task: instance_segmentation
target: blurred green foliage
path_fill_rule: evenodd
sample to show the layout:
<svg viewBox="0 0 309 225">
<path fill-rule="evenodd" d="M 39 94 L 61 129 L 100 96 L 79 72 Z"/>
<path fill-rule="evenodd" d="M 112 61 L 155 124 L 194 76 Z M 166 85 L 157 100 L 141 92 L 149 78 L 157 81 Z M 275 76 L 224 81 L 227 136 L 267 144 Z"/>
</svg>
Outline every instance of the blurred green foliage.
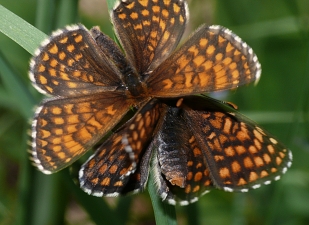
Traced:
<svg viewBox="0 0 309 225">
<path fill-rule="evenodd" d="M 261 79 L 257 86 L 251 85 L 218 95 L 225 100 L 234 102 L 245 115 L 257 122 L 284 142 L 293 152 L 294 157 L 293 166 L 281 180 L 247 193 L 227 193 L 215 190 L 201 198 L 198 203 L 185 207 L 176 207 L 178 224 L 216 224 L 255 225 L 265 224 L 300 225 L 309 223 L 309 131 L 308 127 L 309 115 L 309 1 L 305 0 L 236 0 L 232 1 L 220 0 L 190 0 L 189 5 L 191 18 L 187 34 L 191 33 L 200 23 L 219 24 L 231 29 L 250 45 L 259 57 L 263 70 Z M 31 85 L 27 75 L 29 59 L 31 55 L 13 41 L 0 33 L 0 224 L 29 224 L 33 225 L 90 224 L 154 224 L 154 217 L 148 193 L 115 199 L 108 198 L 105 200 L 87 195 L 74 184 L 75 175 L 82 161 L 75 163 L 71 168 L 53 175 L 43 175 L 30 165 L 27 142 L 31 110 L 42 98 Z M 81 22 L 89 28 L 98 24 L 107 35 L 113 35 L 105 2 L 93 1 L 60 0 L 52 1 L 0 0 L 0 4 L 35 26 L 46 34 L 67 24 Z"/>
</svg>

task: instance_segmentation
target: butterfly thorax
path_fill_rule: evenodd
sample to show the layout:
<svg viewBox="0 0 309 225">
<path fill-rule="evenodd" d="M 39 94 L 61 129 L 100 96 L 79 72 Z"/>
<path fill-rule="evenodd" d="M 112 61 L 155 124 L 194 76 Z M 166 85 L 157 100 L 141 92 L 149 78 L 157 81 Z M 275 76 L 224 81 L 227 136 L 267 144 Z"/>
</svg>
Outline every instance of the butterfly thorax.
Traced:
<svg viewBox="0 0 309 225">
<path fill-rule="evenodd" d="M 133 96 L 131 97 L 141 97 L 145 96 L 147 92 L 145 83 L 141 81 L 140 76 L 135 72 L 131 69 L 127 69 L 127 71 L 125 71 L 123 78 L 126 85 L 127 90 L 131 93 L 129 94 Z"/>
</svg>

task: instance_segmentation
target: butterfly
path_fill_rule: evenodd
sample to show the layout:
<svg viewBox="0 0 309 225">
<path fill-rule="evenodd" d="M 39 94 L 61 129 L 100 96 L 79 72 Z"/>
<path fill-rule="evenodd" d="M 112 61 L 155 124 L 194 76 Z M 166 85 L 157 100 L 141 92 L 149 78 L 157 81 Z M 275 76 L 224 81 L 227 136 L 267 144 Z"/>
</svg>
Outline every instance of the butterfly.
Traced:
<svg viewBox="0 0 309 225">
<path fill-rule="evenodd" d="M 144 190 L 151 170 L 153 171 L 159 195 L 168 203 L 185 205 L 197 201 L 198 197 L 214 188 L 245 192 L 278 179 L 291 165 L 292 153 L 272 136 L 253 122 L 239 113 L 230 104 L 207 97 L 203 93 L 233 89 L 259 79 L 262 67 L 252 49 L 235 34 L 228 29 L 217 25 L 210 26 L 202 25 L 177 49 L 189 17 L 187 1 L 183 0 L 123 0 L 117 2 L 111 11 L 111 20 L 122 49 L 96 26 L 89 31 L 81 24 L 68 26 L 52 33 L 50 37 L 42 42 L 31 61 L 29 75 L 33 85 L 41 93 L 52 96 L 44 100 L 36 110 L 32 125 L 32 160 L 39 170 L 47 174 L 56 172 L 72 164 L 110 132 L 113 132 L 83 165 L 79 173 L 80 186 L 87 193 L 96 196 L 115 196 Z M 125 117 L 133 112 L 132 118 L 121 124 Z"/>
</svg>

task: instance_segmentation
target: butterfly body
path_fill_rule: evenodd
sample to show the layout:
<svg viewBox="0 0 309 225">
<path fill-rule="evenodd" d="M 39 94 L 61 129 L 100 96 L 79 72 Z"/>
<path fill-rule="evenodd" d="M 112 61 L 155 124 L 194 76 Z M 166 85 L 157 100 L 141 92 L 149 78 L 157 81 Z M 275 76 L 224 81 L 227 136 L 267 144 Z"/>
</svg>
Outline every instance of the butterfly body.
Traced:
<svg viewBox="0 0 309 225">
<path fill-rule="evenodd" d="M 133 107 L 137 109 L 133 117 L 118 128 L 96 151 L 84 164 L 79 173 L 80 185 L 87 193 L 97 196 L 112 196 L 141 191 L 145 188 L 151 164 L 160 196 L 172 204 L 178 202 L 183 205 L 196 201 L 198 197 L 215 187 L 227 191 L 247 191 L 269 183 L 273 179 L 277 180 L 291 165 L 292 156 L 289 150 L 256 124 L 240 114 L 229 104 L 200 95 L 208 92 L 232 89 L 260 79 L 261 67 L 256 56 L 248 45 L 229 30 L 220 26 L 201 26 L 195 32 L 183 45 L 176 49 L 181 38 L 188 18 L 188 8 L 185 0 L 129 0 L 117 2 L 111 12 L 111 17 L 116 33 L 124 52 L 107 36 L 96 27 L 89 31 L 82 25 L 73 25 L 57 31 L 41 44 L 30 64 L 30 78 L 35 87 L 42 93 L 55 96 L 43 101 L 36 112 L 32 126 L 32 157 L 35 164 L 42 172 L 49 174 L 69 166 L 116 126 Z"/>
</svg>

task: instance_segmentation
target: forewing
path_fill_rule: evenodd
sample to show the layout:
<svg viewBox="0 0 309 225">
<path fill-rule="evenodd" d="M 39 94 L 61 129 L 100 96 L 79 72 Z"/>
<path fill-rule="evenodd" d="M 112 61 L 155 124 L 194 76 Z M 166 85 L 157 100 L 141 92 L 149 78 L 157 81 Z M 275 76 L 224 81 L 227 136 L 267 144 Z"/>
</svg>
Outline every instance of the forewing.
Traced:
<svg viewBox="0 0 309 225">
<path fill-rule="evenodd" d="M 150 162 L 152 158 L 152 151 L 153 149 L 151 143 L 146 150 L 147 151 L 143 152 L 142 156 L 137 165 L 136 169 L 133 174 L 129 176 L 128 180 L 125 186 L 121 191 L 120 194 L 123 195 L 130 193 L 135 193 L 143 191 L 145 189 L 148 179 L 150 167 Z"/>
<path fill-rule="evenodd" d="M 250 47 L 237 36 L 227 29 L 220 26 L 204 26 L 200 27 L 182 47 L 173 54 L 156 69 L 153 72 L 146 81 L 151 95 L 161 97 L 172 97 L 189 95 L 231 89 L 258 80 L 261 72 L 261 67 L 256 56 Z"/>
<path fill-rule="evenodd" d="M 69 165 L 75 161 L 97 142 L 110 130 L 118 123 L 125 113 L 129 110 L 129 106 L 133 103 L 126 99 L 124 95 L 113 92 L 105 92 L 107 93 L 74 98 L 55 98 L 45 100 L 36 111 L 32 126 L 32 157 L 35 164 L 41 171 L 48 174 L 55 172 Z"/>
<path fill-rule="evenodd" d="M 83 25 L 72 25 L 60 30 L 56 31 L 47 39 L 42 42 L 41 46 L 36 52 L 30 63 L 30 70 L 29 75 L 33 84 L 41 93 L 59 96 L 70 96 L 85 95 L 103 91 L 114 90 L 122 84 L 120 72 L 107 55 L 108 52 L 103 52 L 98 46 L 88 30 Z"/>
<path fill-rule="evenodd" d="M 245 192 L 252 188 L 254 189 L 259 187 L 263 184 L 268 184 L 273 180 L 278 180 L 283 173 L 291 166 L 292 156 L 291 152 L 276 139 L 256 124 L 236 111 L 221 102 L 208 98 L 192 97 L 184 100 L 184 105 L 186 106 L 185 115 L 187 122 L 197 141 L 206 159 L 209 170 L 215 186 L 226 191 L 238 191 Z"/>
<path fill-rule="evenodd" d="M 143 172 L 143 168 L 147 168 L 149 160 L 149 150 L 146 154 L 145 160 L 141 160 L 152 139 L 155 128 L 160 115 L 160 105 L 157 100 L 151 100 L 138 111 L 135 116 L 118 131 L 109 138 L 82 167 L 80 171 L 80 182 L 81 188 L 90 194 L 97 196 L 114 196 L 136 190 L 144 189 L 143 188 L 148 176 L 148 170 Z M 138 168 L 137 172 L 135 173 L 137 166 Z"/>
<path fill-rule="evenodd" d="M 188 15 L 187 2 L 180 0 L 166 0 L 162 1 L 152 0 L 123 0 L 118 1 L 111 13 L 112 22 L 113 22 L 117 36 L 121 43 L 131 64 L 134 65 L 138 72 L 142 74 L 147 71 L 150 71 L 157 67 L 175 48 L 179 42 L 184 30 Z"/>
<path fill-rule="evenodd" d="M 183 109 L 170 106 L 154 141 L 156 152 L 156 159 L 154 162 L 154 167 L 156 182 L 158 186 L 158 192 L 162 199 L 171 204 L 176 204 L 185 205 L 197 201 L 198 197 L 208 192 L 213 186 L 207 166 L 205 157 L 197 143 L 194 135 L 188 127 L 183 113 L 184 113 Z"/>
</svg>

